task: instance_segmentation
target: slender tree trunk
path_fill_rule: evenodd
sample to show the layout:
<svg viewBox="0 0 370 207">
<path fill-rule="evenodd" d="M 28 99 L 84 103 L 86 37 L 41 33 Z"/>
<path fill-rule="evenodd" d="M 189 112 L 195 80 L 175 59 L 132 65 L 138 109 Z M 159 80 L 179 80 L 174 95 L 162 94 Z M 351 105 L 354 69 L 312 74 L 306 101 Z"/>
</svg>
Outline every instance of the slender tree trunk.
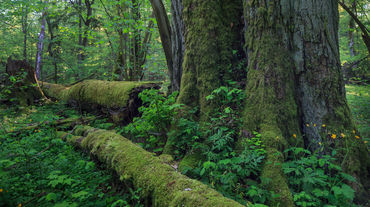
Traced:
<svg viewBox="0 0 370 207">
<path fill-rule="evenodd" d="M 172 55 L 172 61 L 173 65 L 172 69 L 171 86 L 171 91 L 179 91 L 181 86 L 182 66 L 184 56 L 185 46 L 185 41 L 184 37 L 185 31 L 184 23 L 182 17 L 182 11 L 183 9 L 182 0 L 172 0 L 171 9 L 172 14 L 171 19 L 171 33 Z"/>
<path fill-rule="evenodd" d="M 37 49 L 36 60 L 36 64 L 35 68 L 36 76 L 38 80 L 40 79 L 40 75 L 42 67 L 42 62 L 43 46 L 45 35 L 45 21 L 46 23 L 45 17 L 47 8 L 45 8 L 42 16 L 41 29 L 38 40 Z"/>
<path fill-rule="evenodd" d="M 23 56 L 25 61 L 27 62 L 27 45 L 28 29 L 28 6 L 26 6 L 25 11 L 23 16 L 22 14 L 22 31 L 24 35 L 23 48 L 24 46 L 23 51 Z"/>
<path fill-rule="evenodd" d="M 79 44 L 78 53 L 78 71 L 81 71 L 81 67 L 83 58 L 82 37 L 82 13 L 82 0 L 78 0 L 78 10 L 79 14 L 78 31 L 78 46 Z"/>
<path fill-rule="evenodd" d="M 53 29 L 55 27 L 57 27 L 56 22 L 55 25 L 51 23 L 50 18 L 46 17 L 46 21 L 48 26 L 48 30 L 50 35 L 50 42 L 48 46 L 48 51 L 50 56 L 53 60 L 54 70 L 54 82 L 57 83 L 58 81 L 58 67 L 56 59 L 56 51 L 54 47 L 55 41 L 55 37 Z"/>
<path fill-rule="evenodd" d="M 355 55 L 354 40 L 355 23 L 354 19 L 352 17 L 349 22 L 349 27 L 348 34 L 349 42 L 348 46 L 349 46 L 350 55 L 351 57 L 355 56 Z M 351 10 L 352 8 L 352 12 L 356 14 L 356 0 L 353 0 Z"/>
<path fill-rule="evenodd" d="M 171 84 L 174 82 L 173 77 L 174 77 L 173 70 L 173 62 L 171 38 L 171 28 L 169 20 L 164 6 L 162 0 L 150 0 L 153 10 L 154 14 L 156 18 L 159 31 L 162 44 L 166 59 L 168 69 L 168 73 L 170 78 Z"/>
</svg>

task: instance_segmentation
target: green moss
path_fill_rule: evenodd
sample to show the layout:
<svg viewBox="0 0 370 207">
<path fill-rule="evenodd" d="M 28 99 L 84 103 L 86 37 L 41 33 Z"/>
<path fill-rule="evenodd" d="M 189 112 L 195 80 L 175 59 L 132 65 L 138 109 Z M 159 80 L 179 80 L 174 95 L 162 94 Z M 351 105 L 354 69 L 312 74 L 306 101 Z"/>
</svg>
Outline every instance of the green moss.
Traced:
<svg viewBox="0 0 370 207">
<path fill-rule="evenodd" d="M 240 44 L 241 38 L 239 27 L 241 26 L 240 19 L 242 12 L 242 2 L 229 0 L 224 1 L 212 0 L 207 1 L 185 0 L 183 2 L 184 10 L 183 17 L 186 28 L 186 47 L 183 64 L 183 74 L 181 82 L 181 86 L 178 102 L 190 106 L 200 106 L 200 119 L 203 121 L 207 120 L 208 115 L 217 104 L 211 104 L 206 101 L 205 97 L 211 94 L 213 90 L 225 84 L 226 80 L 232 80 L 236 75 L 232 73 L 232 66 L 238 62 L 233 56 L 233 51 L 243 51 Z"/>
<path fill-rule="evenodd" d="M 142 189 L 142 196 L 150 198 L 153 206 L 228 206 L 232 207 L 241 206 L 239 203 L 224 197 L 219 193 L 198 181 L 189 178 L 177 172 L 174 168 L 166 163 L 171 160 L 168 156 L 157 157 L 150 153 L 123 137 L 111 131 L 99 130 L 90 127 L 85 126 L 76 128 L 74 134 L 85 134 L 80 144 L 81 137 L 77 137 L 69 140 L 74 140 L 77 145 L 84 149 L 89 151 L 94 155 L 114 169 L 123 180 L 130 179 L 136 187 Z"/>
<path fill-rule="evenodd" d="M 140 82 L 118 81 L 109 81 L 91 80 L 87 80 L 76 84 L 70 87 L 66 87 L 56 84 L 52 84 L 44 82 L 42 83 L 42 87 L 45 92 L 49 96 L 58 100 L 67 101 L 65 102 L 74 100 L 82 104 L 95 104 L 100 105 L 106 107 L 123 107 L 127 106 L 130 95 L 135 88 L 144 87 L 152 87 L 156 86 L 156 83 L 150 82 Z"/>
<path fill-rule="evenodd" d="M 298 145 L 303 146 L 303 140 L 299 123 L 298 107 L 295 99 L 294 72 L 294 65 L 289 53 L 283 42 L 281 42 L 282 34 L 278 28 L 281 23 L 280 11 L 275 10 L 278 6 L 276 1 L 271 1 L 267 6 L 264 2 L 252 1 L 244 5 L 246 21 L 249 23 L 245 38 L 249 56 L 246 92 L 246 103 L 243 116 L 244 128 L 249 131 L 259 131 L 263 142 L 266 147 L 267 157 L 261 173 L 261 178 L 270 181 L 264 186 L 281 196 L 277 198 L 272 198 L 269 202 L 269 206 L 294 206 L 293 199 L 282 170 L 281 165 L 284 160 L 281 152 L 291 145 Z M 256 15 L 251 15 L 250 12 L 254 13 L 257 11 Z"/>
<path fill-rule="evenodd" d="M 196 168 L 199 161 L 203 159 L 203 155 L 202 157 L 199 153 L 194 153 L 190 154 L 187 154 L 180 162 L 178 168 L 180 172 L 182 172 L 187 169 L 192 169 Z"/>
</svg>

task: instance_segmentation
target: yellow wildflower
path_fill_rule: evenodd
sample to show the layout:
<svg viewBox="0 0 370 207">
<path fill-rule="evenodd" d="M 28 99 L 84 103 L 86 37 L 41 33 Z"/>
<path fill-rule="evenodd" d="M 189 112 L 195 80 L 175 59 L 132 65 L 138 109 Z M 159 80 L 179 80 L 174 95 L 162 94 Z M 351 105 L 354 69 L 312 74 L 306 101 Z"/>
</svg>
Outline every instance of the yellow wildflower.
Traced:
<svg viewBox="0 0 370 207">
<path fill-rule="evenodd" d="M 343 137 L 344 139 L 345 135 L 344 133 L 343 133 L 341 133 L 341 137 Z"/>
<path fill-rule="evenodd" d="M 360 137 L 356 135 L 355 138 L 357 139 L 361 138 Z"/>
<path fill-rule="evenodd" d="M 18 203 L 18 207 L 22 207 L 22 206 L 21 202 L 19 205 Z"/>
<path fill-rule="evenodd" d="M 295 134 L 293 134 L 293 137 L 296 138 L 298 136 Z"/>
<path fill-rule="evenodd" d="M 320 142 L 317 144 L 322 145 L 322 143 Z"/>
<path fill-rule="evenodd" d="M 315 127 L 318 125 L 314 124 L 312 125 Z"/>
<path fill-rule="evenodd" d="M 3 189 L 0 189 L 0 193 L 3 192 Z"/>
<path fill-rule="evenodd" d="M 353 130 L 353 134 L 357 133 L 355 132 L 357 131 Z"/>
<path fill-rule="evenodd" d="M 307 124 L 305 125 L 308 127 L 311 125 Z"/>
<path fill-rule="evenodd" d="M 324 125 L 323 123 L 322 127 L 326 127 L 325 123 Z"/>
<path fill-rule="evenodd" d="M 332 134 L 331 137 L 332 139 L 336 139 L 336 134 Z"/>
<path fill-rule="evenodd" d="M 364 141 L 364 144 L 367 144 L 368 142 L 369 141 Z"/>
</svg>

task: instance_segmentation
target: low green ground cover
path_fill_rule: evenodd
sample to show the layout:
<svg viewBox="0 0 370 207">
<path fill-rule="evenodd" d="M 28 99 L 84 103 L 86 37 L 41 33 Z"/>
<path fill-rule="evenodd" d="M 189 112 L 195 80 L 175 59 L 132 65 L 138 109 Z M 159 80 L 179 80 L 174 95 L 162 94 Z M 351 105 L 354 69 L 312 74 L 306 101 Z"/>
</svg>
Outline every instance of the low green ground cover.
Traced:
<svg viewBox="0 0 370 207">
<path fill-rule="evenodd" d="M 76 206 L 141 206 L 138 191 L 134 191 L 130 187 L 124 188 L 119 184 L 119 180 L 113 175 L 111 171 L 103 169 L 84 154 L 76 150 L 56 136 L 56 129 L 48 124 L 52 121 L 69 117 L 79 116 L 75 111 L 69 110 L 60 104 L 55 104 L 38 107 L 34 107 L 22 110 L 17 112 L 15 108 L 1 108 L 0 115 L 0 206 L 49 206 L 67 207 Z M 29 130 L 24 129 L 37 123 L 41 123 L 39 127 Z"/>
<path fill-rule="evenodd" d="M 352 114 L 358 130 L 359 131 L 361 136 L 369 146 L 370 136 L 370 86 L 368 85 L 347 85 L 346 87 L 347 95 L 347 99 L 352 112 Z"/>
<path fill-rule="evenodd" d="M 55 135 L 56 129 L 48 123 L 52 121 L 81 116 L 75 111 L 67 108 L 62 104 L 55 103 L 47 105 L 21 109 L 12 107 L 0 107 L 0 207 L 5 206 L 142 206 L 140 199 L 140 190 L 134 190 L 130 186 L 118 185 L 118 180 L 111 171 L 104 169 L 84 154 L 76 150 Z M 173 116 L 182 113 L 181 106 L 175 104 L 175 97 L 166 98 L 157 95 L 154 90 L 141 95 L 147 107 L 142 108 L 143 117 L 136 119 L 134 123 L 124 128 L 116 127 L 117 130 L 131 135 L 132 139 L 148 150 L 160 155 L 167 137 L 182 141 L 175 144 L 175 159 L 181 159 L 185 152 L 193 149 L 206 155 L 206 160 L 199 160 L 192 169 L 184 168 L 186 175 L 199 179 L 222 192 L 226 196 L 233 198 L 242 202 L 246 198 L 254 203 L 265 203 L 267 199 L 274 192 L 263 192 L 263 186 L 261 181 L 257 179 L 260 165 L 256 165 L 255 175 L 246 180 L 235 179 L 239 174 L 238 168 L 248 166 L 251 162 L 239 164 L 241 157 L 236 155 L 231 148 L 237 143 L 228 143 L 226 135 L 237 136 L 238 131 L 229 131 L 235 127 L 223 122 L 234 115 L 233 108 L 223 108 L 216 118 L 211 119 L 212 129 L 221 129 L 214 132 L 199 133 L 199 126 L 195 120 L 182 118 L 171 124 Z M 342 172 L 339 166 L 335 166 L 334 174 L 330 175 L 324 174 L 317 175 L 306 170 L 320 166 L 322 162 L 313 154 L 306 152 L 303 157 L 288 160 L 284 165 L 284 172 L 294 179 L 289 181 L 293 191 L 296 205 L 301 206 L 307 206 L 326 203 L 348 205 L 352 202 L 354 191 L 341 181 L 353 179 Z M 370 118 L 369 114 L 370 106 L 369 86 L 348 85 L 347 90 L 347 98 L 359 132 L 365 143 L 369 146 L 370 129 L 369 124 Z M 103 120 L 96 120 L 90 124 L 97 128 L 112 129 L 114 125 Z M 177 130 L 175 134 L 170 132 L 173 124 L 177 125 Z M 249 148 L 255 145 L 248 145 L 247 150 L 263 150 L 263 148 Z M 298 175 L 310 175 L 311 180 L 303 179 Z M 209 149 L 202 146 L 202 140 L 208 142 Z M 214 142 L 213 138 L 219 136 L 220 131 L 225 133 L 219 138 Z M 226 145 L 220 148 L 220 140 L 224 140 Z M 288 149 L 302 153 L 299 148 Z M 293 186 L 297 185 L 306 187 L 301 189 Z M 326 162 L 332 161 L 328 155 Z M 337 197 L 344 198 L 339 203 Z M 262 154 L 256 158 L 263 158 Z M 27 128 L 36 125 L 33 129 Z M 162 127 L 156 128 L 160 123 Z M 258 138 L 258 133 L 253 137 Z"/>
</svg>

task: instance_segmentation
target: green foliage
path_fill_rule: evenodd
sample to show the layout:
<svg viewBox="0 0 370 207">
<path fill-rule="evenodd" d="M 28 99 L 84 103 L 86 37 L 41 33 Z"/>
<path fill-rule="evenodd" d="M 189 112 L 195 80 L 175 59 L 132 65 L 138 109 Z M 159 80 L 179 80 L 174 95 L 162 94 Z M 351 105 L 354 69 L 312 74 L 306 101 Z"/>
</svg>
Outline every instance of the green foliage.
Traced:
<svg viewBox="0 0 370 207">
<path fill-rule="evenodd" d="M 353 206 L 352 202 L 354 198 L 354 190 L 346 183 L 351 182 L 355 182 L 355 179 L 351 176 L 343 172 L 340 166 L 335 164 L 335 160 L 334 156 L 337 151 L 333 150 L 331 155 L 322 155 L 318 153 L 312 153 L 309 151 L 302 148 L 291 148 L 284 151 L 288 154 L 289 161 L 283 163 L 283 170 L 287 177 L 291 190 L 292 190 L 295 203 L 298 206 Z"/>
<path fill-rule="evenodd" d="M 98 169 L 100 168 L 86 156 L 74 150 L 73 146 L 68 145 L 55 135 L 56 129 L 48 124 L 54 120 L 64 119 L 66 117 L 71 117 L 79 115 L 74 111 L 66 108 L 62 105 L 48 105 L 46 106 L 29 108 L 25 113 L 17 113 L 13 108 L 0 110 L 0 196 L 0 206 L 13 206 L 26 203 L 30 206 L 116 206 L 142 206 L 141 202 L 138 196 L 140 191 L 135 191 L 129 188 L 125 189 L 117 188 L 115 184 L 118 179 L 113 177 L 111 171 Z M 35 124 L 39 127 L 27 131 L 27 127 Z"/>
<path fill-rule="evenodd" d="M 259 175 L 266 153 L 261 142 L 261 135 L 257 133 L 246 139 L 241 143 L 237 143 L 241 122 L 238 111 L 242 105 L 244 97 L 244 92 L 240 89 L 229 87 L 220 87 L 212 92 L 206 99 L 218 105 L 217 110 L 213 111 L 212 115 L 207 123 L 202 123 L 201 127 L 198 122 L 191 119 L 182 118 L 176 122 L 176 129 L 169 134 L 175 138 L 175 145 L 179 156 L 183 153 L 188 152 L 201 153 L 205 160 L 199 160 L 198 166 L 194 169 L 188 168 L 183 169 L 183 173 L 200 180 L 210 185 L 228 197 L 232 198 L 242 203 L 247 199 L 257 203 L 265 203 L 272 194 L 261 188 L 260 184 Z M 240 150 L 235 150 L 235 148 L 240 148 Z"/>
<path fill-rule="evenodd" d="M 156 152 L 161 152 L 167 139 L 167 133 L 169 132 L 171 124 L 174 119 L 176 115 L 176 109 L 179 109 L 181 105 L 175 103 L 178 92 L 173 93 L 167 97 L 166 97 L 158 91 L 160 90 L 152 89 L 149 90 L 145 90 L 139 94 L 139 96 L 143 103 L 143 106 L 139 108 L 139 112 L 141 113 L 141 117 L 134 118 L 133 122 L 126 126 L 121 132 L 128 136 L 132 140 L 136 142 L 141 143 L 144 148 L 151 151 Z"/>
<path fill-rule="evenodd" d="M 354 118 L 356 125 L 361 136 L 368 144 L 370 141 L 370 124 L 369 126 L 370 120 L 370 95 L 369 90 L 370 92 L 370 86 L 348 85 L 346 87 L 348 103 L 351 109 L 352 114 Z"/>
<path fill-rule="evenodd" d="M 15 102 L 17 101 L 17 97 L 13 95 L 17 89 L 19 91 L 26 90 L 29 86 L 21 84 L 27 75 L 27 73 L 23 71 L 15 76 L 9 76 L 8 74 L 4 74 L 8 79 L 8 84 L 1 85 L 0 88 L 0 99 L 4 100 L 8 100 L 11 102 Z"/>
</svg>

